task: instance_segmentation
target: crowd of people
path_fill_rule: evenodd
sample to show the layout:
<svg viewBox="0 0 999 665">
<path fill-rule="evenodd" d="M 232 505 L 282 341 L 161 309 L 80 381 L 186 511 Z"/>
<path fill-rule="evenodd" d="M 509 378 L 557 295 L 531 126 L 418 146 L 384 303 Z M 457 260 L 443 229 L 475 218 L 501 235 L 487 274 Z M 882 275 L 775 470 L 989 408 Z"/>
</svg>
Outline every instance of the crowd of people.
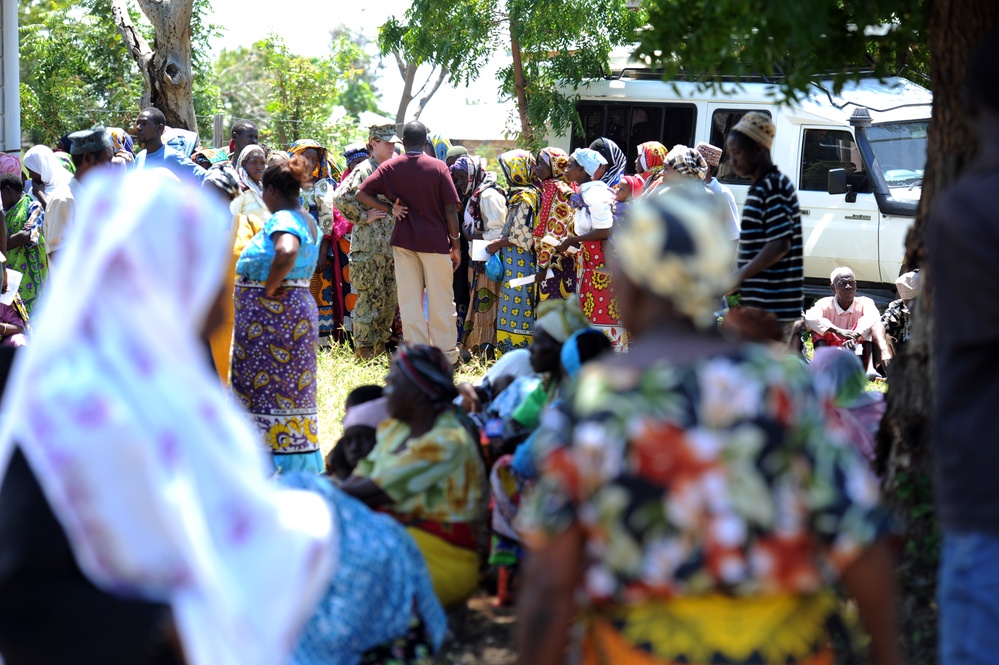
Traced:
<svg viewBox="0 0 999 665">
<path fill-rule="evenodd" d="M 522 664 L 629 663 L 832 664 L 841 589 L 852 596 L 869 639 L 870 662 L 899 664 L 891 521 L 881 504 L 872 462 L 884 401 L 866 388 L 876 363 L 884 369 L 907 339 L 919 272 L 898 278 L 899 298 L 881 316 L 845 266 L 830 275 L 831 295 L 802 313 L 801 224 L 794 184 L 770 159 L 775 130 L 766 114 L 748 113 L 733 127 L 724 147 L 641 144 L 630 175 L 628 157 L 607 137 L 569 154 L 556 147 L 500 154 L 499 170 L 416 122 L 372 126 L 366 142 L 345 147 L 343 168 L 325 147 L 306 139 L 278 151 L 260 146 L 254 123 L 236 121 L 229 150 L 200 149 L 195 134 L 167 129 L 160 111 L 145 108 L 135 124 L 140 153 L 123 130 L 98 128 L 70 134 L 55 151 L 42 145 L 0 160 L 4 270 L 0 362 L 0 655 L 8 665 L 62 663 L 371 665 L 433 662 L 465 601 L 490 579 L 500 604 L 519 600 L 518 650 Z M 385 385 L 355 386 L 346 400 L 341 439 L 331 446 L 319 437 L 317 352 L 323 341 L 352 344 L 358 363 L 392 351 Z M 737 173 L 753 180 L 742 215 L 712 170 L 726 152 Z M 466 353 L 497 358 L 477 384 L 455 383 L 454 370 Z M 956 568 L 946 580 L 949 608 L 962 602 Z M 962 558 L 970 546 L 951 532 L 945 557 Z M 995 96 L 978 98 L 985 118 L 999 118 Z M 810 334 L 815 354 L 806 360 L 795 345 Z M 724 295 L 739 291 L 742 305 L 728 309 Z"/>
</svg>

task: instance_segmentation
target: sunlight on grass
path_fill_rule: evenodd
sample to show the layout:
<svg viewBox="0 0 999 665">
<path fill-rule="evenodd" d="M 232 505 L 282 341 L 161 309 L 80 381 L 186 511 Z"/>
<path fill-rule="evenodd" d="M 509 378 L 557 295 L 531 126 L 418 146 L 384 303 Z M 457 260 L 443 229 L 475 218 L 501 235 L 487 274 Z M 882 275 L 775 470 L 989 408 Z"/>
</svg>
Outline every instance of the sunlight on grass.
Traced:
<svg viewBox="0 0 999 665">
<path fill-rule="evenodd" d="M 368 361 L 357 360 L 348 345 L 334 345 L 320 350 L 318 357 L 318 398 L 321 446 L 324 455 L 332 448 L 341 435 L 345 398 L 355 387 L 368 384 L 383 385 L 389 370 L 389 355 L 384 355 Z M 479 360 L 474 360 L 469 364 L 461 366 L 455 373 L 456 384 L 464 381 L 478 383 L 490 364 Z"/>
</svg>

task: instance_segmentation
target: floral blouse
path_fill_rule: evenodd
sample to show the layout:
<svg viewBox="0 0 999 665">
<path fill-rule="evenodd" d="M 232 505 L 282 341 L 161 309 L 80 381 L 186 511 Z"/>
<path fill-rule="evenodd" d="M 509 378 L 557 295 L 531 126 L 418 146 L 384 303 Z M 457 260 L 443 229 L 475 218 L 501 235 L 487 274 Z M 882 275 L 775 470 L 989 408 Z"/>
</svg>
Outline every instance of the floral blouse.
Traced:
<svg viewBox="0 0 999 665">
<path fill-rule="evenodd" d="M 828 431 L 806 369 L 794 359 L 776 357 L 760 347 L 748 347 L 733 355 L 711 358 L 686 367 L 660 362 L 641 370 L 592 364 L 585 369 L 561 409 L 548 411 L 542 424 L 542 479 L 522 509 L 520 529 L 535 547 L 579 522 L 586 534 L 588 555 L 584 586 L 590 601 L 630 605 L 654 598 L 713 595 L 804 594 L 822 590 L 828 577 L 847 568 L 887 526 L 886 516 L 879 506 L 877 484 L 868 467 L 851 446 Z"/>
<path fill-rule="evenodd" d="M 489 496 L 484 463 L 474 441 L 453 411 L 448 410 L 439 416 L 433 428 L 421 437 L 409 440 L 403 451 L 398 449 L 410 436 L 410 426 L 394 418 L 386 421 L 377 429 L 377 443 L 369 456 L 360 462 L 354 472 L 356 476 L 369 478 L 394 501 L 391 511 L 399 517 L 448 523 L 479 523 L 487 519 Z"/>
</svg>

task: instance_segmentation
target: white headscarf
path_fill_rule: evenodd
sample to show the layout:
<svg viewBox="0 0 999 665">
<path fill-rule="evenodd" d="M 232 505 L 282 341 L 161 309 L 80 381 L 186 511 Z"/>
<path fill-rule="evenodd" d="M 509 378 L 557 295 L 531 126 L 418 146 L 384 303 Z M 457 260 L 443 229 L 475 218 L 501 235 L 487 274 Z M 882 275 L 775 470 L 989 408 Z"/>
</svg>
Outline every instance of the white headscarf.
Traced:
<svg viewBox="0 0 999 665">
<path fill-rule="evenodd" d="M 197 334 L 218 294 L 231 249 L 229 237 L 230 214 L 201 189 L 151 171 L 115 172 L 96 173 L 79 202 L 79 221 L 40 309 L 33 341 L 17 364 L 0 413 L 0 478 L 4 475 L 14 442 L 21 446 L 73 548 L 76 559 L 89 578 L 106 590 L 171 603 L 188 662 L 194 665 L 270 665 L 283 662 L 330 574 L 332 517 L 320 496 L 279 488 L 267 480 L 268 461 L 252 429 L 224 398 Z"/>
<path fill-rule="evenodd" d="M 266 157 L 266 153 L 261 146 L 254 144 L 250 144 L 243 149 L 238 158 L 236 164 L 236 169 L 241 182 L 247 186 L 262 201 L 262 189 L 260 184 L 252 180 L 244 167 L 244 162 L 252 155 L 259 152 L 262 157 Z"/>
<path fill-rule="evenodd" d="M 35 145 L 26 152 L 23 161 L 24 167 L 39 174 L 44 185 L 45 194 L 50 197 L 56 187 L 71 180 L 73 176 L 63 165 L 59 159 L 49 147 L 44 145 Z"/>
</svg>

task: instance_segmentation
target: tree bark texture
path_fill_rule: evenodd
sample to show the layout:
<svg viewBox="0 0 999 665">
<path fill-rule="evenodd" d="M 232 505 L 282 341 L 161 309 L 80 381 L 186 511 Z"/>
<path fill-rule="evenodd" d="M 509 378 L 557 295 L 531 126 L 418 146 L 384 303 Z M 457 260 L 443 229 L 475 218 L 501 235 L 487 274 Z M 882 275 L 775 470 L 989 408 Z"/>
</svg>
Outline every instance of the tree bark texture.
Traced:
<svg viewBox="0 0 999 665">
<path fill-rule="evenodd" d="M 511 14 L 509 21 L 510 26 L 512 61 L 515 88 L 522 133 L 522 142 L 530 146 L 533 142 L 533 133 L 528 112 L 527 86 L 523 66 L 523 56 L 518 36 L 518 25 L 516 17 Z"/>
<path fill-rule="evenodd" d="M 977 144 L 964 97 L 965 70 L 969 56 L 982 37 L 999 26 L 999 5 L 993 0 L 932 0 L 929 40 L 933 86 L 933 108 L 928 137 L 926 168 L 917 218 L 906 240 L 906 266 L 921 269 L 921 291 L 911 316 L 911 339 L 890 368 L 887 412 L 879 432 L 878 459 L 886 499 L 903 521 L 905 533 L 898 570 L 903 638 L 909 665 L 927 665 L 937 662 L 937 634 L 936 581 L 941 541 L 933 503 L 932 480 L 933 461 L 929 435 L 933 395 L 932 352 L 932 274 L 926 271 L 925 228 L 935 198 L 949 187 L 977 154 Z"/>
<path fill-rule="evenodd" d="M 163 111 L 168 126 L 198 131 L 193 101 L 193 81 L 191 31 L 193 0 L 137 0 L 141 10 L 153 26 L 155 38 L 152 47 L 147 43 L 133 25 L 127 10 L 126 0 L 112 0 L 112 12 L 119 31 L 147 82 L 148 91 L 142 102 L 144 106 L 151 105 Z"/>
</svg>

